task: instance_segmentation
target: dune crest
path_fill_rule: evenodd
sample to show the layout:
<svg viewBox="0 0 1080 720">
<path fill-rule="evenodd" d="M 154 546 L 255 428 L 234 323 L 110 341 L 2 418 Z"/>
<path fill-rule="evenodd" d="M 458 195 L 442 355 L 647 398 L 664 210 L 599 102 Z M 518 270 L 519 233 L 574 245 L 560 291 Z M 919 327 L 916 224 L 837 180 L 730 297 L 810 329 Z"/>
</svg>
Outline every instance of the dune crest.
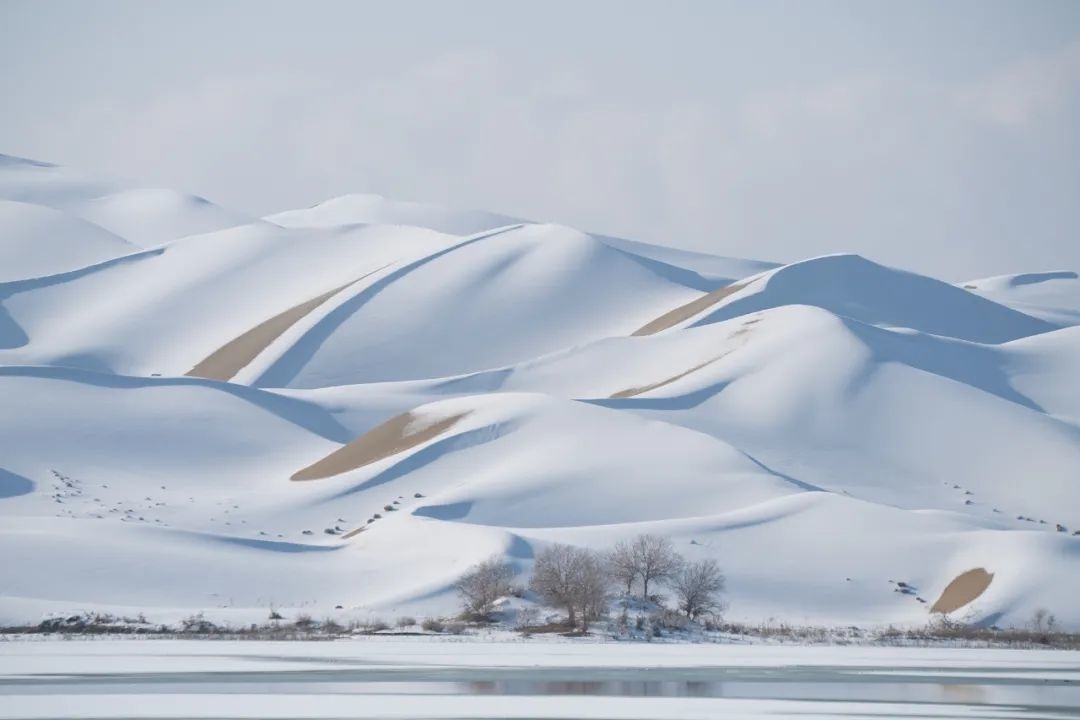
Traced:
<svg viewBox="0 0 1080 720">
<path fill-rule="evenodd" d="M 974 568 L 958 575 L 945 588 L 938 599 L 931 607 L 931 612 L 947 614 L 967 605 L 982 595 L 989 586 L 994 576 L 983 568 Z"/>
<path fill-rule="evenodd" d="M 461 413 L 435 421 L 407 412 L 394 417 L 314 463 L 294 473 L 290 479 L 296 481 L 322 479 L 360 468 L 412 448 L 443 433 L 451 428 L 469 412 Z"/>
</svg>

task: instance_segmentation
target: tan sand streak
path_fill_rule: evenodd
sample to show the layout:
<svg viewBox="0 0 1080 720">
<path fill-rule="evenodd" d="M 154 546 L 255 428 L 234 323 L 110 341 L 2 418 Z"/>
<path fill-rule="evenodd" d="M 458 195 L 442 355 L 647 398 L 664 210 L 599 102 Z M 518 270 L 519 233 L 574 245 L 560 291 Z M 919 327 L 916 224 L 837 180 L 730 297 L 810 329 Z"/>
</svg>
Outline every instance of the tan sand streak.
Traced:
<svg viewBox="0 0 1080 720">
<path fill-rule="evenodd" d="M 326 478 L 365 466 L 409 449 L 437 436 L 453 426 L 469 412 L 451 416 L 421 427 L 416 426 L 424 420 L 409 412 L 394 417 L 312 464 L 291 475 L 291 480 L 302 481 Z"/>
<path fill-rule="evenodd" d="M 930 608 L 931 612 L 950 613 L 974 601 L 989 587 L 994 576 L 983 568 L 976 568 L 960 574 L 947 585 L 938 599 Z"/>
<path fill-rule="evenodd" d="M 670 311 L 651 321 L 634 332 L 631 336 L 642 336 L 654 334 L 671 327 L 701 312 L 732 294 L 744 288 L 748 283 L 735 283 L 715 290 Z"/>
<path fill-rule="evenodd" d="M 658 382 L 643 386 L 626 389 L 615 393 L 610 396 L 611 399 L 628 398 L 647 392 L 672 383 L 697 371 L 721 359 L 732 351 L 729 351 L 693 367 L 683 372 Z"/>
<path fill-rule="evenodd" d="M 299 320 L 336 294 L 351 285 L 384 268 L 379 268 L 328 292 L 293 307 L 257 325 L 227 343 L 212 353 L 187 372 L 187 376 L 200 377 L 213 380 L 228 381 L 251 362 L 274 341 Z"/>
</svg>

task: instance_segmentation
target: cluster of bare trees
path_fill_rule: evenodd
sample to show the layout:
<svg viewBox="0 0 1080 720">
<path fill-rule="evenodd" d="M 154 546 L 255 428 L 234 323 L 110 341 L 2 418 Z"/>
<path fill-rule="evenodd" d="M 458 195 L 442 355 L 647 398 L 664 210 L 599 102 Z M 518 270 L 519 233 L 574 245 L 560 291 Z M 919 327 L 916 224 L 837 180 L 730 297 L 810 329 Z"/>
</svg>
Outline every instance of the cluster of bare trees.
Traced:
<svg viewBox="0 0 1080 720">
<path fill-rule="evenodd" d="M 725 588 L 725 579 L 715 559 L 688 561 L 677 552 L 668 538 L 654 535 L 642 535 L 620 542 L 608 553 L 562 544 L 549 545 L 537 554 L 529 587 L 545 604 L 566 610 L 570 626 L 587 629 L 589 621 L 603 615 L 612 599 L 614 587 L 630 596 L 639 590 L 641 599 L 657 601 L 649 591 L 663 585 L 671 591 L 681 612 L 693 621 L 704 614 L 718 612 L 722 607 L 721 596 Z M 495 556 L 475 566 L 458 581 L 457 588 L 467 612 L 474 615 L 488 614 L 497 598 L 510 594 L 514 572 L 511 566 Z"/>
<path fill-rule="evenodd" d="M 709 559 L 689 562 L 677 552 L 668 538 L 654 535 L 640 535 L 632 539 L 619 542 L 608 555 L 608 568 L 613 578 L 623 586 L 627 595 L 632 595 L 635 586 L 641 588 L 641 599 L 650 600 L 650 586 L 666 585 L 673 593 L 680 609 L 692 620 L 707 612 L 715 612 L 721 609 L 721 596 L 725 588 L 725 578 L 715 560 Z"/>
<path fill-rule="evenodd" d="M 589 620 L 604 614 L 609 601 L 610 575 L 603 556 L 596 551 L 563 544 L 555 544 L 542 550 L 535 559 L 533 576 L 529 586 L 545 604 L 566 609 L 570 627 L 576 627 L 579 621 L 583 630 L 587 630 Z"/>
</svg>

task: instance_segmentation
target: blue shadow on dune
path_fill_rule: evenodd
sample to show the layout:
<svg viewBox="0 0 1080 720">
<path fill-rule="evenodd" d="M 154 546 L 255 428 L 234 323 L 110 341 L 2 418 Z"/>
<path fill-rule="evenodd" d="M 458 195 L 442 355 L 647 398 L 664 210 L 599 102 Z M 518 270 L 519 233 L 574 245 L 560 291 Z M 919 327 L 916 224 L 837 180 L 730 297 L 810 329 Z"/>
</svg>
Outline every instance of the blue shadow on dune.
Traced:
<svg viewBox="0 0 1080 720">
<path fill-rule="evenodd" d="M 334 442 L 345 443 L 353 439 L 354 434 L 342 425 L 327 411 L 313 403 L 277 394 L 271 391 L 231 383 L 192 377 L 155 377 L 151 378 L 117 375 L 64 367 L 38 366 L 9 366 L 0 368 L 0 376 L 17 377 L 32 377 L 81 383 L 98 387 L 121 389 L 136 389 L 181 386 L 199 386 L 223 392 L 272 414 L 283 420 Z"/>
<path fill-rule="evenodd" d="M 447 521 L 460 520 L 466 518 L 474 505 L 471 501 L 463 501 L 449 504 L 424 506 L 414 510 L 412 514 L 416 516 L 429 517 L 435 519 Z"/>
<path fill-rule="evenodd" d="M 23 347 L 29 343 L 29 337 L 21 326 L 15 321 L 0 303 L 0 348 L 5 349 L 10 349 Z"/>
<path fill-rule="evenodd" d="M 1058 271 L 1056 272 L 1035 273 L 1021 274 L 1013 277 L 1009 283 L 1013 287 L 1039 283 L 1050 280 L 1069 279 L 1076 279 L 1080 276 L 1077 272 L 1069 271 Z"/>
<path fill-rule="evenodd" d="M 531 560 L 535 558 L 535 553 L 531 544 L 523 538 L 515 534 L 512 538 L 510 546 L 505 553 L 516 560 Z"/>
<path fill-rule="evenodd" d="M 331 552 L 341 549 L 344 545 L 322 545 L 270 540 L 213 534 L 197 533 L 189 533 L 199 535 L 209 541 L 248 548 L 258 550 L 289 554 Z"/>
<path fill-rule="evenodd" d="M 607 245 L 610 249 L 647 270 L 668 281 L 705 293 L 711 292 L 728 284 L 729 280 L 711 280 L 694 271 L 671 265 L 662 261 L 635 254 L 614 246 Z"/>
<path fill-rule="evenodd" d="M 27 494 L 33 491 L 34 487 L 34 482 L 20 475 L 11 472 L 3 468 L 0 468 L 0 499 L 15 497 Z"/>
<path fill-rule="evenodd" d="M 579 402 L 614 409 L 669 410 L 685 410 L 695 408 L 721 392 L 731 383 L 728 379 L 685 394 L 671 397 L 644 397 L 580 399 Z"/>
</svg>

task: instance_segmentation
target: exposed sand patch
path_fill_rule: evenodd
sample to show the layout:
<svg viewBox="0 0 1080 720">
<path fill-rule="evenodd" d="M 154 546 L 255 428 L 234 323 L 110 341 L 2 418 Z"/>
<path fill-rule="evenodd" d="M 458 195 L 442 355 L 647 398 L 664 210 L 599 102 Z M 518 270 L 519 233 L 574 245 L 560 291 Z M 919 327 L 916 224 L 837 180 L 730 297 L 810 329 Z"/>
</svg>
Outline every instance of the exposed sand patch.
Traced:
<svg viewBox="0 0 1080 720">
<path fill-rule="evenodd" d="M 631 388 L 616 392 L 610 396 L 611 399 L 628 398 L 633 397 L 672 383 L 697 371 L 721 359 L 732 351 L 728 351 L 714 358 L 708 360 L 685 371 L 658 382 L 638 387 Z"/>
<path fill-rule="evenodd" d="M 670 311 L 651 321 L 634 332 L 631 336 L 641 336 L 654 334 L 671 327 L 701 312 L 747 286 L 750 283 L 735 283 L 718 289 Z"/>
<path fill-rule="evenodd" d="M 340 291 L 382 269 L 379 268 L 343 285 L 291 308 L 255 326 L 216 350 L 185 374 L 190 376 L 223 381 L 231 380 L 237 373 L 251 362 L 274 341 L 299 320 Z"/>
<path fill-rule="evenodd" d="M 359 468 L 412 448 L 448 430 L 469 413 L 462 413 L 432 422 L 408 412 L 394 417 L 312 464 L 291 475 L 291 480 L 302 481 L 326 478 Z"/>
<path fill-rule="evenodd" d="M 629 388 L 615 393 L 610 396 L 611 399 L 630 398 L 669 384 L 689 375 L 729 355 L 735 349 L 732 349 L 678 374 L 658 382 L 639 387 Z M 761 317 L 752 317 L 741 323 L 740 327 L 728 337 L 730 341 L 747 335 L 753 330 L 752 326 L 760 321 Z"/>
<path fill-rule="evenodd" d="M 947 585 L 938 599 L 930 608 L 931 612 L 950 613 L 974 601 L 988 588 L 994 576 L 983 568 L 976 568 L 960 574 Z"/>
<path fill-rule="evenodd" d="M 365 531 L 367 527 L 359 527 L 342 535 L 343 539 L 348 539 L 353 537 Z"/>
</svg>

